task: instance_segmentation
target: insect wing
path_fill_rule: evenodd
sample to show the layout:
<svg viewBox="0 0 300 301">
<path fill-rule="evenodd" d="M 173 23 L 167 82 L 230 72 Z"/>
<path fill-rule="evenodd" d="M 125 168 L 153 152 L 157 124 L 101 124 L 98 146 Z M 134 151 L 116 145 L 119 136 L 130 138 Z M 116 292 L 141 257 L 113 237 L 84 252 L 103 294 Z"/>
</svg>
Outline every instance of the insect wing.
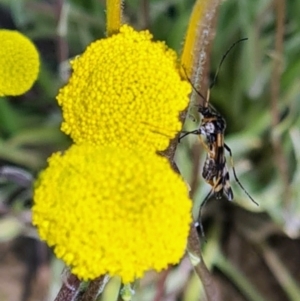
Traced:
<svg viewBox="0 0 300 301">
<path fill-rule="evenodd" d="M 215 159 L 217 167 L 218 172 L 217 176 L 217 180 L 215 188 L 215 191 L 216 197 L 221 198 L 223 194 L 229 201 L 233 200 L 233 192 L 231 188 L 230 181 L 230 177 L 227 166 L 226 161 L 224 143 L 224 138 L 223 134 L 219 133 L 217 136 Z"/>
<path fill-rule="evenodd" d="M 234 196 L 233 197 L 233 192 L 231 188 L 230 182 L 230 178 L 226 163 L 225 164 L 223 168 L 222 175 L 222 177 L 223 193 L 226 198 L 230 201 L 232 201 Z"/>
</svg>

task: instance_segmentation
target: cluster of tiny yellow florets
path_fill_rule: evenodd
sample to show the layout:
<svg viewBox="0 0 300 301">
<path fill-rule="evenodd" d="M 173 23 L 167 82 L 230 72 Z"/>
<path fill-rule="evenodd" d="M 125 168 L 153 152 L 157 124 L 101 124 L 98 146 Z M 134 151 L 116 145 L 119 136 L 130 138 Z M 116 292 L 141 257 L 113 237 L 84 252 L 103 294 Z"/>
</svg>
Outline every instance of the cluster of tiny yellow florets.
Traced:
<svg viewBox="0 0 300 301">
<path fill-rule="evenodd" d="M 13 96 L 22 94 L 29 90 L 38 76 L 39 66 L 39 55 L 33 43 L 26 37 L 17 31 L 7 30 L 0 30 L 0 96 L 9 95 Z"/>
<path fill-rule="evenodd" d="M 57 100 L 63 111 L 63 119 L 62 130 L 71 136 L 75 144 L 64 154 L 54 154 L 49 160 L 49 166 L 41 173 L 34 192 L 33 222 L 38 228 L 39 234 L 49 245 L 54 247 L 55 254 L 71 267 L 73 273 L 83 279 L 93 279 L 106 273 L 120 276 L 125 283 L 142 276 L 145 271 L 152 269 L 159 271 L 169 264 L 177 263 L 183 255 L 191 219 L 190 213 L 191 205 L 185 183 L 171 168 L 167 160 L 157 155 L 155 151 L 165 149 L 181 127 L 178 114 L 187 106 L 191 86 L 185 81 L 181 80 L 176 63 L 176 54 L 161 42 L 153 42 L 151 34 L 147 31 L 137 32 L 125 24 L 118 33 L 108 38 L 92 43 L 83 54 L 72 62 L 73 73 L 68 84 L 60 90 Z"/>
<path fill-rule="evenodd" d="M 77 57 L 72 63 L 73 72 L 68 84 L 60 90 L 57 100 L 63 111 L 63 119 L 62 130 L 71 136 L 75 143 L 81 143 L 90 142 L 96 145 L 109 145 L 121 147 L 136 147 L 154 150 L 163 150 L 168 147 L 169 142 L 181 128 L 181 123 L 179 119 L 179 113 L 188 106 L 188 94 L 192 91 L 188 82 L 181 80 L 177 67 L 177 58 L 175 52 L 167 47 L 163 42 L 152 42 L 152 35 L 147 31 L 137 32 L 125 24 L 118 34 L 92 43 L 82 55 Z"/>
<path fill-rule="evenodd" d="M 173 263 L 177 263 L 183 254 L 185 248 L 190 220 L 191 203 L 188 197 L 187 187 L 180 177 L 170 169 L 169 163 L 166 159 L 150 153 L 144 154 L 140 152 L 118 148 L 86 145 L 73 145 L 65 154 L 55 153 L 49 160 L 49 166 L 41 174 L 34 191 L 33 223 L 38 226 L 38 230 L 41 238 L 47 241 L 50 246 L 54 246 L 54 250 L 57 256 L 65 261 L 71 268 L 73 273 L 84 279 L 92 279 L 107 273 L 121 276 L 125 283 L 142 276 L 144 272 L 152 268 L 158 271 Z"/>
</svg>

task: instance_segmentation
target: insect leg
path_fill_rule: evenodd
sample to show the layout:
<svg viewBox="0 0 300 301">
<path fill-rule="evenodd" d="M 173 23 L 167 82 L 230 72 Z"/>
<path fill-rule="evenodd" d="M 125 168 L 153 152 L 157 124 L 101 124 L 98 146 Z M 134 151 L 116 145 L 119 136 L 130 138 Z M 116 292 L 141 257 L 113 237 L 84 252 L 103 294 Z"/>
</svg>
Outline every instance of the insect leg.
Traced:
<svg viewBox="0 0 300 301">
<path fill-rule="evenodd" d="M 202 136 L 200 131 L 198 138 L 200 142 L 207 152 L 208 153 L 212 152 L 211 151 L 209 144 L 208 144 L 204 141 Z"/>
<path fill-rule="evenodd" d="M 195 129 L 197 130 L 185 132 L 182 136 L 178 138 L 178 143 L 180 143 L 181 139 L 185 137 L 186 136 L 190 135 L 191 134 L 199 135 L 202 133 L 198 130 L 200 129 Z"/>
<path fill-rule="evenodd" d="M 204 227 L 203 229 L 202 218 L 202 210 L 203 208 L 206 204 L 213 192 L 213 189 L 211 189 L 209 193 L 208 193 L 203 201 L 200 206 L 198 219 L 199 225 L 201 236 L 201 237 L 205 238 Z"/>
<path fill-rule="evenodd" d="M 243 186 L 239 180 L 236 174 L 235 168 L 234 168 L 232 152 L 228 145 L 227 146 L 224 142 L 224 145 L 225 149 L 229 152 L 231 164 L 233 171 L 234 177 L 236 181 L 241 188 L 244 192 L 249 198 L 252 202 L 258 206 L 260 205 L 251 197 L 251 196 Z"/>
</svg>

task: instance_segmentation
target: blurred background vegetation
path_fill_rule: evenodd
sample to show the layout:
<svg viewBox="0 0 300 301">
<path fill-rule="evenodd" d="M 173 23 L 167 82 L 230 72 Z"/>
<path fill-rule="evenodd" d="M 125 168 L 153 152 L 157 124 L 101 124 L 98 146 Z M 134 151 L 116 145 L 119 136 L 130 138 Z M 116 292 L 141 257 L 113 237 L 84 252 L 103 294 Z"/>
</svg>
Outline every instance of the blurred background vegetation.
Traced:
<svg viewBox="0 0 300 301">
<path fill-rule="evenodd" d="M 235 200 L 231 203 L 225 200 L 210 200 L 203 214 L 207 243 L 203 245 L 204 259 L 212 271 L 222 293 L 222 300 L 281 300 L 300 300 L 300 243 L 299 239 L 300 219 L 300 69 L 300 1 L 244 0 L 225 0 L 219 8 L 216 32 L 211 55 L 211 74 L 214 74 L 224 53 L 239 38 L 248 37 L 248 41 L 240 44 L 228 55 L 220 71 L 217 82 L 211 92 L 211 102 L 227 120 L 226 142 L 232 150 L 237 174 L 247 190 L 260 205 L 257 209 L 231 177 Z M 46 165 L 46 159 L 52 152 L 65 149 L 70 143 L 69 139 L 60 132 L 61 112 L 55 100 L 58 90 L 67 80 L 69 73 L 68 59 L 82 53 L 87 45 L 94 40 L 105 36 L 105 0 L 39 0 L 0 0 L 0 28 L 19 30 L 33 40 L 39 50 L 42 64 L 38 81 L 28 93 L 19 97 L 1 97 L 0 102 L 0 166 L 12 166 L 23 169 L 21 179 L 25 171 L 34 176 Z M 0 300 L 53 300 L 60 286 L 62 265 L 38 239 L 30 224 L 31 188 L 22 181 L 1 176 L 0 181 Z M 184 36 L 194 0 L 126 0 L 124 4 L 126 21 L 137 29 L 149 28 L 157 40 L 165 40 L 168 45 L 180 53 Z M 184 258 L 181 264 L 158 275 L 150 272 L 137 286 L 134 300 L 204 300 L 202 288 L 188 260 Z M 185 178 L 191 181 L 193 160 L 195 150 L 200 152 L 202 165 L 204 153 L 197 143 L 196 137 L 190 137 L 179 145 L 176 160 Z M 194 214 L 210 188 L 199 176 L 195 198 Z M 100 300 L 116 300 L 116 291 L 120 285 L 118 279 L 112 279 Z M 190 114 L 195 118 L 187 118 L 185 129 L 196 129 L 198 117 L 195 108 L 191 107 Z M 285 16 L 284 28 L 276 25 L 277 19 L 276 4 Z M 275 52 L 275 40 L 283 29 L 283 43 L 279 43 L 282 53 Z"/>
</svg>

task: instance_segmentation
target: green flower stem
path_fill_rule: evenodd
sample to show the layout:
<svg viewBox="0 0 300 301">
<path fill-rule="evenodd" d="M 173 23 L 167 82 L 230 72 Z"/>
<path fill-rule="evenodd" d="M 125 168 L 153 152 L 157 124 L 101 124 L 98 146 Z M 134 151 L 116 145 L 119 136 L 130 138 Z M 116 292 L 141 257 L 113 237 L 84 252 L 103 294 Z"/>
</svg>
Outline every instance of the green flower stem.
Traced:
<svg viewBox="0 0 300 301">
<path fill-rule="evenodd" d="M 231 279 L 234 285 L 240 290 L 243 295 L 247 297 L 247 300 L 252 301 L 266 301 L 266 299 L 262 297 L 262 296 L 248 280 L 237 268 L 235 268 L 220 252 L 216 258 L 216 260 L 215 265 L 230 279 Z"/>
<path fill-rule="evenodd" d="M 122 23 L 122 15 L 123 7 L 122 0 L 108 0 L 106 1 L 107 13 L 107 35 L 109 36 L 116 33 L 119 29 Z"/>
</svg>

